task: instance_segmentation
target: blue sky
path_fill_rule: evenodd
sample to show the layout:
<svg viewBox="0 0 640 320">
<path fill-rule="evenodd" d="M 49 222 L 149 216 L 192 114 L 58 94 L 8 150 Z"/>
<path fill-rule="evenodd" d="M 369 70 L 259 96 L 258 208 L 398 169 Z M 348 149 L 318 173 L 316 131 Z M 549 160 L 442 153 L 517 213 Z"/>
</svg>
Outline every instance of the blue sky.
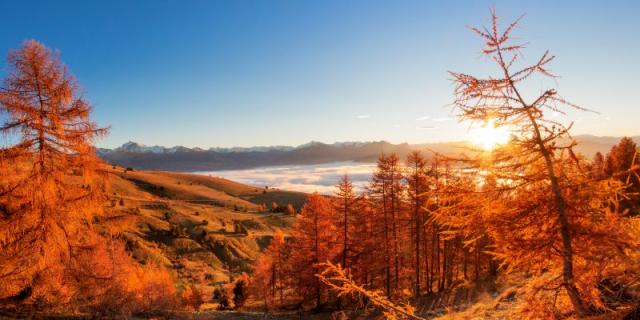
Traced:
<svg viewBox="0 0 640 320">
<path fill-rule="evenodd" d="M 552 70 L 563 76 L 556 83 L 562 95 L 601 114 L 570 114 L 575 121 L 574 132 L 602 135 L 639 135 L 640 106 L 634 94 L 640 84 L 639 48 L 640 1 L 310 1 L 290 0 L 268 1 L 3 1 L 0 5 L 0 54 L 19 46 L 23 40 L 33 38 L 61 51 L 62 59 L 81 83 L 85 97 L 95 105 L 94 118 L 102 125 L 111 125 L 111 134 L 97 144 L 109 148 L 131 140 L 150 145 L 218 146 L 297 145 L 313 140 L 328 142 L 381 140 L 412 143 L 466 139 L 469 125 L 454 120 L 447 105 L 452 101 L 452 85 L 446 70 L 486 74 L 491 64 L 480 55 L 481 41 L 464 27 L 489 23 L 489 7 L 496 5 L 499 15 L 509 19 L 527 13 L 516 35 L 529 43 L 525 59 L 532 61 L 547 48 L 558 56 Z M 552 83 L 534 80 L 528 89 L 533 93 Z M 1 64 L 0 75 L 7 73 L 6 63 Z"/>
</svg>

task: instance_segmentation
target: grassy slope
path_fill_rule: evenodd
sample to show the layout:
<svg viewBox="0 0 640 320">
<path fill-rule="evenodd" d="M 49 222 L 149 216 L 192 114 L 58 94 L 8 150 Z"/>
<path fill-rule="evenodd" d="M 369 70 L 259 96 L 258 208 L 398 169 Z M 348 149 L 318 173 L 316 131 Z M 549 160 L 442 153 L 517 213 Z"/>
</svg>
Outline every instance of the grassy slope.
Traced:
<svg viewBox="0 0 640 320">
<path fill-rule="evenodd" d="M 142 263 L 158 262 L 174 270 L 181 285 L 205 282 L 211 290 L 215 285 L 227 281 L 230 275 L 248 271 L 251 264 L 268 243 L 277 228 L 287 231 L 294 219 L 290 216 L 259 211 L 259 204 L 276 201 L 280 204 L 299 204 L 307 197 L 302 193 L 274 190 L 267 191 L 220 178 L 170 172 L 126 171 L 119 167 L 108 167 L 108 193 L 111 200 L 108 211 L 129 217 L 129 222 L 124 228 L 124 237 L 135 258 Z"/>
</svg>

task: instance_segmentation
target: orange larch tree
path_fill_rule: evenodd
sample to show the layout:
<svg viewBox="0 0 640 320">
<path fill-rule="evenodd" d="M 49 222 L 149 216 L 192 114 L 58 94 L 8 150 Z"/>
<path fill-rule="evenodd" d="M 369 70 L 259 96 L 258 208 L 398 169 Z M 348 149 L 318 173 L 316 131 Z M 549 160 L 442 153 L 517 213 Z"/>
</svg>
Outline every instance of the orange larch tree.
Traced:
<svg viewBox="0 0 640 320">
<path fill-rule="evenodd" d="M 278 228 L 263 255 L 257 261 L 253 270 L 252 286 L 254 295 L 263 299 L 265 310 L 268 310 L 270 305 L 274 305 L 276 300 L 277 295 L 279 298 L 279 305 L 284 305 L 284 292 L 287 284 L 286 279 L 287 274 L 285 269 L 288 256 L 288 247 L 285 241 L 285 234 Z"/>
<path fill-rule="evenodd" d="M 55 266 L 66 265 L 74 256 L 88 230 L 92 216 L 101 212 L 103 197 L 102 179 L 97 179 L 94 173 L 98 162 L 92 144 L 94 139 L 105 134 L 107 130 L 99 127 L 90 120 L 91 107 L 78 93 L 78 85 L 55 54 L 43 45 L 30 39 L 19 49 L 11 51 L 8 58 L 10 70 L 0 92 L 0 110 L 7 120 L 0 126 L 0 131 L 13 143 L 0 149 L 0 166 L 3 178 L 0 182 L 0 207 L 4 213 L 0 217 L 0 268 L 0 297 L 12 296 L 23 290 L 34 288 L 34 297 L 37 293 L 37 286 L 42 277 L 34 278 L 37 273 L 46 270 L 49 275 Z"/>
<path fill-rule="evenodd" d="M 421 273 L 422 255 L 426 256 L 426 252 L 421 253 L 420 248 L 424 245 L 425 231 L 424 225 L 426 224 L 425 205 L 426 207 L 429 188 L 429 182 L 427 162 L 423 155 L 418 151 L 413 151 L 408 156 L 406 161 L 407 167 L 407 172 L 405 176 L 407 183 L 409 202 L 413 230 L 414 258 L 414 295 L 419 297 L 421 285 Z"/>
<path fill-rule="evenodd" d="M 336 229 L 332 218 L 333 214 L 330 201 L 324 196 L 314 193 L 308 199 L 296 221 L 291 233 L 292 237 L 290 258 L 288 262 L 288 269 L 293 281 L 292 286 L 305 301 L 315 300 L 315 308 L 321 308 L 325 289 L 316 276 L 321 270 L 318 264 L 331 261 L 336 257 L 335 237 Z"/>
<path fill-rule="evenodd" d="M 350 256 L 350 274 L 361 283 L 373 287 L 375 278 L 377 276 L 376 267 L 380 264 L 376 262 L 382 258 L 380 254 L 382 247 L 380 243 L 380 235 L 376 233 L 376 220 L 377 216 L 373 207 L 363 194 L 356 198 L 353 209 L 352 232 L 350 235 L 351 243 L 349 248 Z"/>
<path fill-rule="evenodd" d="M 519 66 L 523 45 L 513 43 L 511 34 L 518 24 L 518 20 L 508 25 L 504 31 L 500 30 L 497 16 L 493 10 L 491 27 L 482 29 L 472 28 L 485 42 L 484 54 L 497 64 L 498 75 L 481 78 L 462 73 L 451 72 L 456 88 L 454 106 L 460 119 L 509 127 L 513 136 L 508 144 L 488 154 L 482 154 L 478 160 L 478 170 L 491 172 L 499 182 L 493 191 L 498 193 L 494 201 L 485 203 L 488 214 L 487 229 L 495 242 L 496 252 L 509 268 L 528 271 L 541 281 L 534 291 L 540 305 L 532 310 L 552 310 L 566 297 L 574 312 L 582 316 L 603 308 L 596 288 L 604 273 L 610 272 L 611 278 L 617 265 L 623 265 L 632 242 L 621 222 L 606 204 L 611 202 L 621 190 L 619 186 L 592 181 L 584 176 L 582 162 L 571 149 L 576 143 L 570 137 L 568 127 L 545 116 L 550 112 L 565 114 L 565 108 L 586 110 L 566 101 L 552 87 L 529 99 L 525 93 L 524 83 L 535 76 L 554 77 L 547 67 L 555 57 L 546 52 L 531 65 Z M 540 299 L 544 292 L 562 293 L 558 299 Z"/>
<path fill-rule="evenodd" d="M 640 153 L 636 144 L 630 137 L 623 137 L 618 144 L 614 145 L 607 154 L 602 169 L 606 176 L 613 178 L 625 184 L 627 193 L 626 198 L 621 200 L 621 209 L 631 215 L 640 215 Z"/>
<path fill-rule="evenodd" d="M 349 269 L 348 263 L 350 259 L 350 248 L 353 241 L 349 236 L 353 234 L 354 228 L 353 221 L 356 207 L 357 197 L 354 190 L 353 184 L 346 173 L 341 178 L 336 187 L 335 198 L 333 202 L 335 210 L 335 224 L 338 230 L 337 240 L 341 247 L 340 259 L 342 268 L 345 269 Z"/>
<path fill-rule="evenodd" d="M 368 196 L 379 217 L 375 226 L 375 233 L 382 238 L 377 242 L 382 244 L 383 254 L 381 257 L 385 261 L 377 261 L 380 269 L 384 269 L 384 286 L 386 295 L 390 297 L 392 293 L 391 287 L 392 279 L 392 258 L 394 255 L 393 226 L 395 221 L 392 215 L 391 205 L 394 201 L 390 196 L 394 188 L 393 182 L 390 178 L 391 164 L 388 157 L 383 154 L 378 158 L 376 169 L 374 173 L 368 189 Z M 397 157 L 395 157 L 396 161 L 397 164 Z"/>
</svg>

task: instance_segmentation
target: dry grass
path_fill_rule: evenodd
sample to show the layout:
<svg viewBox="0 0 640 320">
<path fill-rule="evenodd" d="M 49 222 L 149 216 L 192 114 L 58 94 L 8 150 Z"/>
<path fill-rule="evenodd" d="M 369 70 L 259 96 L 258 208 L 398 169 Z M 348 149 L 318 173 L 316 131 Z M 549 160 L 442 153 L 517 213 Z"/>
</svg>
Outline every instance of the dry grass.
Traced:
<svg viewBox="0 0 640 320">
<path fill-rule="evenodd" d="M 277 228 L 287 230 L 295 218 L 279 213 L 259 212 L 259 205 L 248 200 L 258 195 L 265 201 L 269 200 L 261 189 L 220 178 L 168 172 L 129 171 L 125 172 L 124 168 L 108 166 L 103 169 L 108 173 L 108 192 L 110 199 L 107 210 L 132 216 L 134 221 L 123 230 L 122 234 L 135 258 L 142 263 L 157 262 L 169 267 L 176 273 L 180 287 L 193 284 L 204 285 L 206 290 L 212 290 L 213 286 L 226 282 L 230 277 L 249 270 L 250 263 L 256 259 Z M 278 190 L 276 194 L 281 201 L 287 200 L 288 194 L 295 201 L 306 194 Z"/>
</svg>

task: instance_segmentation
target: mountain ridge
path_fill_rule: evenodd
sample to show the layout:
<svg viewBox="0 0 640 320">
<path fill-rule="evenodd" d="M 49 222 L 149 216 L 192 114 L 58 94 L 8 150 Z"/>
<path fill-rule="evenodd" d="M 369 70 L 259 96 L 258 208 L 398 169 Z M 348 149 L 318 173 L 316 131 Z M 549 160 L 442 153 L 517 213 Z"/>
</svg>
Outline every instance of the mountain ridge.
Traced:
<svg viewBox="0 0 640 320">
<path fill-rule="evenodd" d="M 157 146 L 149 146 L 129 141 L 121 146 L 113 149 L 98 148 L 98 155 L 107 162 L 117 165 L 147 170 L 165 170 L 186 172 L 227 170 L 286 165 L 308 165 L 347 161 L 360 162 L 374 162 L 381 153 L 397 153 L 402 159 L 410 152 L 414 150 L 429 150 L 448 155 L 461 154 L 466 148 L 473 147 L 471 143 L 463 141 L 444 142 L 415 144 L 403 143 L 395 144 L 385 141 L 373 141 L 361 142 L 355 141 L 328 143 L 314 141 L 296 146 L 271 146 L 237 147 L 226 148 L 216 147 L 205 149 L 197 147 L 191 148 L 180 146 L 169 147 Z M 579 135 L 573 138 L 579 143 L 575 150 L 590 159 L 597 151 L 605 153 L 622 137 Z M 635 141 L 640 141 L 640 136 L 632 136 Z"/>
</svg>

